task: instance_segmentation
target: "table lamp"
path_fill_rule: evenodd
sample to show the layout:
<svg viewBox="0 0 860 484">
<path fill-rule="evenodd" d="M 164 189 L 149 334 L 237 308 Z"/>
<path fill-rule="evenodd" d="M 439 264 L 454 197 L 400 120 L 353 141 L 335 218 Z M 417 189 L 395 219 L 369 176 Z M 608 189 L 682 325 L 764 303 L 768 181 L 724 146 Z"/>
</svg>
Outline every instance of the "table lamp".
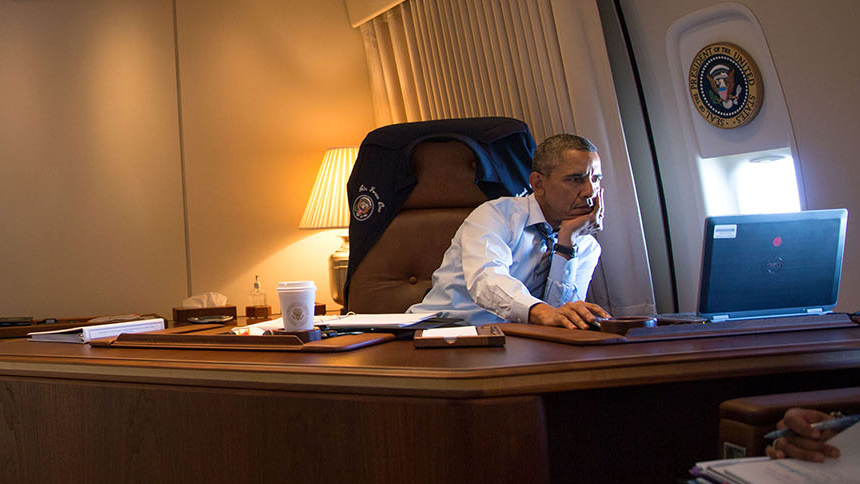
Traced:
<svg viewBox="0 0 860 484">
<path fill-rule="evenodd" d="M 300 229 L 348 228 L 350 219 L 350 212 L 346 189 L 346 184 L 358 153 L 358 147 L 329 148 L 325 154 L 311 194 L 299 226 Z M 342 238 L 342 245 L 329 257 L 329 278 L 332 299 L 337 303 L 343 305 L 344 301 L 343 291 L 346 280 L 349 255 L 349 238 L 348 229 L 337 235 Z"/>
</svg>

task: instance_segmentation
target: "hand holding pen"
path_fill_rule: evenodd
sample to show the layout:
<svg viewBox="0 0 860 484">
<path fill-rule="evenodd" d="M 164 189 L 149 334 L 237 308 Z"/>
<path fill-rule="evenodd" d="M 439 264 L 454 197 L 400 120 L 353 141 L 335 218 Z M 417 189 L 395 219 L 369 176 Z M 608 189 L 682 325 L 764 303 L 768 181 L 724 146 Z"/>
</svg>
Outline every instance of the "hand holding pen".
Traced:
<svg viewBox="0 0 860 484">
<path fill-rule="evenodd" d="M 786 412 L 785 416 L 777 425 L 779 430 L 769 433 L 765 437 L 775 439 L 771 445 L 766 448 L 767 455 L 772 458 L 781 458 L 790 457 L 804 460 L 820 462 L 824 461 L 826 457 L 839 457 L 840 453 L 839 449 L 824 442 L 843 429 L 860 420 L 860 414 L 841 418 L 835 418 L 825 413 L 816 410 L 793 408 Z"/>
<path fill-rule="evenodd" d="M 810 425 L 811 428 L 821 431 L 832 429 L 838 432 L 860 421 L 860 414 L 855 414 L 832 419 L 819 421 Z M 765 439 L 776 439 L 782 437 L 798 436 L 798 434 L 790 428 L 785 428 L 783 429 L 773 431 L 765 435 Z"/>
</svg>

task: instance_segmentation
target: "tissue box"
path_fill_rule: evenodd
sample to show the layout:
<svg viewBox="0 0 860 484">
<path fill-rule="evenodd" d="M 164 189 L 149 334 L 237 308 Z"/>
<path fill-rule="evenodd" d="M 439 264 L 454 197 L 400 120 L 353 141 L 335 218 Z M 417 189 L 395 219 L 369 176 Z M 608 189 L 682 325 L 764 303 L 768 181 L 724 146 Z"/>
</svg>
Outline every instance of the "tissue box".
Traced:
<svg viewBox="0 0 860 484">
<path fill-rule="evenodd" d="M 188 318 L 194 317 L 211 316 L 219 316 L 223 315 L 237 317 L 237 309 L 235 305 L 227 305 L 225 306 L 221 306 L 202 308 L 195 308 L 173 307 L 173 320 L 178 323 L 184 323 L 188 321 Z"/>
</svg>

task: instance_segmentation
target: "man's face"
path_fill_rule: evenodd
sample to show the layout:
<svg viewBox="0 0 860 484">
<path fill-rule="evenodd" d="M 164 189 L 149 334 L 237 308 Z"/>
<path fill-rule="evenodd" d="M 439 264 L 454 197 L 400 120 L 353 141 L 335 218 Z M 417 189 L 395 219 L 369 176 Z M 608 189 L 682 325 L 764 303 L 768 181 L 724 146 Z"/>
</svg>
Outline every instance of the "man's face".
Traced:
<svg viewBox="0 0 860 484">
<path fill-rule="evenodd" d="M 594 198 L 600 186 L 602 175 L 600 159 L 596 152 L 568 150 L 561 154 L 561 161 L 549 174 L 533 173 L 531 179 L 535 195 L 547 220 L 553 228 L 557 228 L 562 221 L 588 214 L 593 210 Z"/>
</svg>

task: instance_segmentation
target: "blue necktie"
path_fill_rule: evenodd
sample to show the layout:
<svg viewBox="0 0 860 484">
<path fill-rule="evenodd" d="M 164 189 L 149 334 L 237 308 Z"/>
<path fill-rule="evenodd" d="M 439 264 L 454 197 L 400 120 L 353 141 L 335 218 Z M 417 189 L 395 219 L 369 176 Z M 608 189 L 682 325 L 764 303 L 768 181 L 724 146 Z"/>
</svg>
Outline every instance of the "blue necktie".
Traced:
<svg viewBox="0 0 860 484">
<path fill-rule="evenodd" d="M 556 239 L 555 234 L 551 232 L 547 224 L 542 223 L 534 225 L 542 239 L 542 243 L 540 247 L 543 252 L 534 273 L 532 285 L 529 289 L 531 294 L 539 299 L 543 299 L 543 295 L 551 265 L 551 257 Z"/>
</svg>

